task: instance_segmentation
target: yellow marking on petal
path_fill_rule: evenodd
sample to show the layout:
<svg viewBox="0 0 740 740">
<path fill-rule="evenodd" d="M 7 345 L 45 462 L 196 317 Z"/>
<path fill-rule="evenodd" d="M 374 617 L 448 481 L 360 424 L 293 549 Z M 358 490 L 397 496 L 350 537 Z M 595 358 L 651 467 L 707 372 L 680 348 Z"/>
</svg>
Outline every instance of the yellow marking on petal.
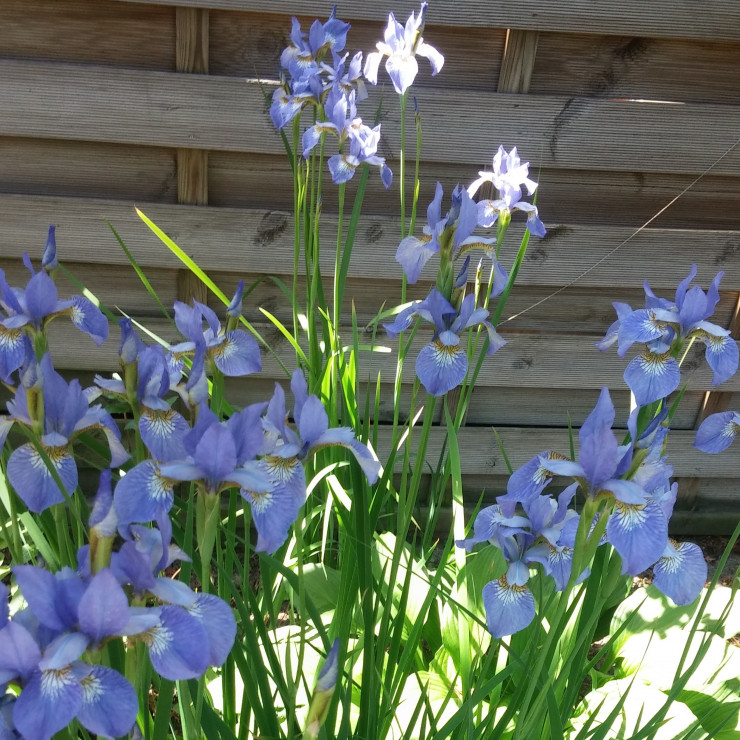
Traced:
<svg viewBox="0 0 740 740">
<path fill-rule="evenodd" d="M 159 437 L 169 437 L 174 433 L 175 429 L 174 421 L 176 413 L 173 409 L 162 410 L 158 409 L 151 409 L 145 408 L 143 414 L 152 432 Z"/>
<path fill-rule="evenodd" d="M 79 680 L 83 690 L 83 703 L 94 703 L 98 698 L 104 694 L 104 691 L 101 680 L 91 674 Z"/>
<path fill-rule="evenodd" d="M 280 482 L 286 482 L 292 479 L 297 468 L 300 467 L 300 463 L 296 457 L 285 458 L 272 455 L 268 455 L 261 459 L 267 469 L 268 475 Z"/>
<path fill-rule="evenodd" d="M 615 503 L 615 512 L 621 521 L 621 526 L 625 529 L 633 529 L 643 524 L 647 519 L 646 508 L 646 504 L 629 504 L 616 500 Z"/>
<path fill-rule="evenodd" d="M 41 694 L 52 699 L 56 698 L 63 690 L 67 686 L 76 682 L 71 675 L 71 665 L 61 669 L 43 670 L 41 680 Z"/>
<path fill-rule="evenodd" d="M 24 329 L 8 329 L 0 325 L 0 347 L 12 348 L 19 343 Z"/>
</svg>

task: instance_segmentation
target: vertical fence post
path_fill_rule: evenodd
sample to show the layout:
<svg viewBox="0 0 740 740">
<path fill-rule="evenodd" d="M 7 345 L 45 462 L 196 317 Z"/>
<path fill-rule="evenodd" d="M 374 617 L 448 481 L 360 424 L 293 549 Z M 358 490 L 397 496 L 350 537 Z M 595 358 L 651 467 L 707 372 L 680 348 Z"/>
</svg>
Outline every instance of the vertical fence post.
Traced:
<svg viewBox="0 0 740 740">
<path fill-rule="evenodd" d="M 178 72 L 201 74 L 209 74 L 209 10 L 191 7 L 176 7 L 176 68 Z M 208 205 L 208 152 L 204 150 L 182 148 L 177 150 L 177 203 L 196 205 Z M 203 303 L 207 301 L 207 288 L 188 270 L 183 269 L 178 272 L 177 285 L 177 298 L 188 303 L 194 298 Z"/>
</svg>

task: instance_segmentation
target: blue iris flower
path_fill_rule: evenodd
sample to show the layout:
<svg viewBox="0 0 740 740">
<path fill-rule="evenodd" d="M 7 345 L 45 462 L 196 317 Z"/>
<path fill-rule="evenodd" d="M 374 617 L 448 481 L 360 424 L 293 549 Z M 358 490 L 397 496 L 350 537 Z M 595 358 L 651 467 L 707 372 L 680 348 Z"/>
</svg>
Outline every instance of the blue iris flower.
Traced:
<svg viewBox="0 0 740 740">
<path fill-rule="evenodd" d="M 374 85 L 376 84 L 379 65 L 383 58 L 387 57 L 385 67 L 397 93 L 402 95 L 413 83 L 418 71 L 417 55 L 427 58 L 431 65 L 433 77 L 443 68 L 444 58 L 435 48 L 424 42 L 422 36 L 428 3 L 422 2 L 418 17 L 412 12 L 404 27 L 396 20 L 394 14 L 390 12 L 384 35 L 384 41 L 376 44 L 377 51 L 367 55 L 364 71 L 367 81 Z"/>
<path fill-rule="evenodd" d="M 253 518 L 258 534 L 257 551 L 275 552 L 285 541 L 289 529 L 306 499 L 306 485 L 304 461 L 323 447 L 344 447 L 352 453 L 371 484 L 377 480 L 381 465 L 366 445 L 355 439 L 353 430 L 348 427 L 329 428 L 328 416 L 320 400 L 313 394 L 309 395 L 305 378 L 300 370 L 296 370 L 291 377 L 291 388 L 295 401 L 293 415 L 296 429 L 289 425 L 284 391 L 278 383 L 262 421 L 266 436 L 261 452 L 260 467 L 273 483 L 271 490 L 263 494 L 249 491 L 242 493 L 251 505 Z"/>
<path fill-rule="evenodd" d="M 55 468 L 67 493 L 71 494 L 77 488 L 78 470 L 71 449 L 74 438 L 84 432 L 100 430 L 105 434 L 111 454 L 111 465 L 120 467 L 130 456 L 121 443 L 119 429 L 109 413 L 99 405 L 90 406 L 88 399 L 92 395 L 83 391 L 76 379 L 68 383 L 54 370 L 50 357 L 47 353 L 38 366 L 32 359 L 29 371 L 37 376 L 43 400 L 42 436 L 39 441 Z M 7 472 L 9 480 L 30 511 L 38 513 L 53 505 L 64 501 L 64 495 L 34 445 L 28 442 L 13 451 L 8 462 Z M 0 447 L 4 442 L 14 422 L 33 429 L 35 425 L 28 408 L 28 395 L 26 387 L 21 386 L 8 404 L 9 416 L 0 422 Z"/>
<path fill-rule="evenodd" d="M 23 263 L 32 275 L 24 289 L 9 286 L 5 278 L 4 271 L 0 269 L 0 380 L 8 381 L 11 374 L 23 365 L 25 353 L 22 336 L 27 335 L 33 339 L 36 335 L 44 333 L 49 322 L 60 316 L 68 316 L 75 326 L 89 335 L 99 346 L 108 336 L 108 323 L 102 312 L 88 299 L 78 295 L 66 300 L 59 300 L 56 285 L 46 269 L 53 270 L 58 263 L 57 259 L 54 227 L 50 227 L 48 240 L 44 252 L 43 265 L 45 269 L 35 273 L 28 254 L 23 254 Z"/>
<path fill-rule="evenodd" d="M 486 319 L 489 312 L 485 309 L 475 307 L 475 297 L 471 294 L 465 296 L 458 312 L 435 287 L 424 300 L 415 302 L 400 312 L 393 323 L 384 326 L 390 337 L 394 337 L 409 327 L 417 315 L 434 325 L 434 335 L 431 342 L 422 349 L 417 358 L 416 365 L 417 375 L 427 391 L 436 396 L 441 396 L 459 385 L 466 376 L 468 368 L 467 352 L 461 342 L 460 335 L 466 329 L 480 325 L 484 325 L 489 337 L 488 356 L 497 351 L 505 342 Z"/>
<path fill-rule="evenodd" d="M 699 340 L 706 346 L 705 357 L 713 372 L 712 384 L 716 385 L 726 381 L 738 370 L 738 345 L 729 331 L 706 320 L 712 315 L 719 300 L 719 285 L 723 272 L 717 273 L 706 293 L 698 286 L 690 286 L 698 270 L 694 263 L 688 276 L 678 285 L 674 301 L 657 297 L 645 281 L 646 308 L 632 311 L 626 304 L 614 304 L 619 318 L 609 329 L 606 336 L 596 346 L 603 351 L 618 341 L 618 354 L 622 357 L 633 344 L 643 344 L 640 354 L 629 363 L 624 374 L 625 381 L 632 391 L 638 404 L 643 406 L 666 397 L 676 389 L 680 382 L 680 369 L 676 356 L 688 340 Z"/>
<path fill-rule="evenodd" d="M 538 210 L 535 205 L 522 200 L 522 184 L 526 188 L 529 195 L 533 195 L 538 184 L 529 178 L 529 162 L 522 163 L 515 146 L 508 154 L 501 145 L 493 159 L 492 172 L 480 171 L 479 176 L 468 188 L 468 194 L 472 197 L 485 182 L 491 183 L 498 193 L 498 199 L 484 199 L 478 203 L 478 224 L 486 228 L 492 227 L 500 217 L 509 217 L 512 211 L 519 210 L 527 213 L 526 228 L 534 235 L 544 237 L 546 233 L 545 227 L 538 215 Z"/>
<path fill-rule="evenodd" d="M 128 600 L 123 590 L 109 569 L 104 569 L 86 581 L 67 567 L 54 574 L 33 566 L 15 566 L 13 573 L 28 605 L 28 610 L 16 614 L 0 631 L 0 681 L 16 683 L 22 690 L 13 707 L 13 723 L 24 738 L 50 738 L 76 718 L 88 731 L 105 736 L 119 736 L 128 732 L 136 719 L 138 701 L 134 689 L 125 678 L 110 668 L 90 665 L 81 660 L 83 653 L 95 649 L 106 640 L 121 634 L 130 618 Z"/>
</svg>

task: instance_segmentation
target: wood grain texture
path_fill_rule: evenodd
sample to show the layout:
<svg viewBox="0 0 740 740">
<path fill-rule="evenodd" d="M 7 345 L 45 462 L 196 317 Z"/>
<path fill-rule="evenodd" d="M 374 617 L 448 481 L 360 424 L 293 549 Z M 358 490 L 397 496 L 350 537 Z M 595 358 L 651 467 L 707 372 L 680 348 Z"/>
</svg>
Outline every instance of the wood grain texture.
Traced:
<svg viewBox="0 0 740 740">
<path fill-rule="evenodd" d="M 732 104 L 740 103 L 740 44 L 716 40 L 662 39 L 640 34 L 636 36 L 612 36 L 571 33 L 541 33 L 539 38 L 538 51 L 532 76 L 531 93 L 550 94 Z"/>
<path fill-rule="evenodd" d="M 621 172 L 580 169 L 541 168 L 540 150 L 520 149 L 522 159 L 531 163 L 530 174 L 540 183 L 538 201 L 540 213 L 546 222 L 603 225 L 620 225 L 637 229 L 695 181 L 695 176 L 666 173 L 646 173 L 638 170 Z M 217 152 L 211 152 L 209 159 L 209 194 L 211 205 L 288 211 L 292 206 L 292 181 L 284 156 Z M 740 200 L 740 177 L 715 176 L 710 173 L 690 187 L 673 206 L 661 214 L 652 224 L 657 227 L 697 229 L 738 229 L 737 204 Z M 420 207 L 424 209 L 434 196 L 435 183 L 439 180 L 448 194 L 460 182 L 466 185 L 476 178 L 478 170 L 490 168 L 490 157 L 498 144 L 496 131 L 491 130 L 486 154 L 474 165 L 421 161 Z M 370 177 L 362 211 L 369 215 L 388 214 L 395 206 L 395 196 L 384 189 L 379 178 Z M 336 188 L 324 187 L 324 211 L 337 212 Z M 353 197 L 355 183 L 351 180 L 347 185 L 347 201 Z"/>
<path fill-rule="evenodd" d="M 640 287 L 646 278 L 655 289 L 673 289 L 687 274 L 692 260 L 698 264 L 698 281 L 706 287 L 719 268 L 725 271 L 722 288 L 729 289 L 740 284 L 740 236 L 739 232 L 646 229 L 615 251 L 634 231 L 620 227 L 598 227 L 549 224 L 549 237 L 534 243 L 519 274 L 519 284 L 560 287 L 576 279 L 579 287 Z M 68 261 L 88 260 L 102 264 L 125 264 L 125 258 L 103 219 L 112 221 L 142 267 L 179 267 L 179 263 L 139 219 L 130 203 L 26 196 L 0 195 L 0 257 L 12 257 L 25 250 L 33 254 L 51 222 L 58 224 L 57 237 L 62 253 Z M 152 204 L 142 204 L 143 211 L 206 270 L 223 270 L 226 265 L 238 271 L 269 274 L 289 272 L 292 268 L 292 228 L 289 215 L 281 212 Z M 388 279 L 388 264 L 393 264 L 400 230 L 394 218 L 371 217 L 361 220 L 349 275 L 369 280 Z M 509 264 L 522 229 L 512 227 L 503 258 L 505 267 Z M 329 240 L 336 234 L 336 223 L 328 212 L 323 220 L 322 238 Z M 322 268 L 330 272 L 334 257 L 327 252 L 323 257 Z"/>
<path fill-rule="evenodd" d="M 495 355 L 484 362 L 476 385 L 503 388 L 598 389 L 604 386 L 617 389 L 624 389 L 623 372 L 626 364 L 636 353 L 630 352 L 623 360 L 615 352 L 601 353 L 592 346 L 593 338 L 579 336 L 551 336 L 505 333 L 507 345 Z M 118 367 L 117 347 L 110 343 L 100 350 L 91 342 L 81 342 L 73 328 L 63 325 L 55 335 L 53 353 L 61 367 L 69 369 L 110 370 Z M 395 353 L 397 341 L 384 336 L 377 339 L 375 352 L 363 351 L 360 361 L 364 373 L 373 378 L 379 374 L 389 382 L 394 378 L 396 366 Z M 682 382 L 688 381 L 693 392 L 711 388 L 711 372 L 703 359 L 703 351 L 691 351 L 682 369 Z M 295 361 L 295 352 L 273 325 L 263 324 L 253 325 L 282 360 L 291 367 Z M 147 322 L 147 327 L 169 342 L 181 341 L 178 334 L 166 320 L 158 319 Z M 263 356 L 263 372 L 267 377 L 278 378 L 283 374 L 276 358 L 266 352 Z M 410 356 L 414 358 L 425 344 L 431 340 L 431 332 L 420 329 L 411 345 Z M 736 375 L 723 386 L 728 391 L 740 391 L 740 378 Z M 349 337 L 352 330 L 347 326 L 342 332 Z M 414 379 L 409 373 L 408 382 Z"/>
<path fill-rule="evenodd" d="M 736 147 L 740 125 L 740 107 L 731 106 L 655 104 L 544 96 L 495 95 L 483 100 L 473 92 L 428 89 L 418 91 L 418 102 L 425 120 L 425 147 L 434 161 L 463 164 L 479 163 L 483 152 L 491 151 L 489 121 L 496 121 L 497 139 L 507 147 L 516 144 L 524 151 L 541 152 L 540 165 L 592 169 L 698 173 L 726 154 L 714 167 L 714 174 L 740 174 L 740 147 Z M 5 102 L 0 112 L 0 135 L 30 136 L 275 154 L 282 152 L 282 143 L 270 124 L 259 87 L 237 79 L 5 60 L 0 61 L 0 95 Z M 382 154 L 394 160 L 400 125 L 393 112 L 384 121 L 385 144 Z M 450 136 L 450 131 L 460 131 L 459 136 Z M 106 94 L 115 88 L 115 98 Z"/>
<path fill-rule="evenodd" d="M 0 192 L 33 195 L 47 195 L 132 201 L 137 200 L 170 203 L 176 203 L 176 174 L 175 151 L 164 148 L 65 140 L 0 137 Z"/>
<path fill-rule="evenodd" d="M 0 48 L 3 58 L 51 60 L 92 64 L 113 64 L 117 66 L 171 71 L 175 70 L 174 47 L 174 8 L 143 3 L 125 4 L 111 0 L 3 0 L 0 4 Z"/>
<path fill-rule="evenodd" d="M 493 8 L 484 0 L 437 0 L 428 13 L 427 25 L 460 25 L 539 30 L 562 30 L 629 35 L 649 35 L 675 37 L 740 40 L 740 8 L 731 0 L 708 0 L 700 5 L 690 0 L 624 0 L 619 3 L 594 2 L 590 0 L 570 0 L 566 2 L 553 2 L 549 0 L 521 0 L 498 4 Z M 258 0 L 145 0 L 155 4 L 193 6 L 245 11 L 257 11 L 263 9 Z M 362 19 L 377 20 L 384 25 L 385 20 L 382 8 L 357 0 L 346 0 L 342 7 L 341 19 Z M 319 16 L 324 19 L 330 10 L 329 3 L 323 9 L 311 0 L 291 0 L 281 4 L 280 10 L 286 14 Z M 418 3 L 408 2 L 395 8 L 397 18 L 405 19 L 410 11 L 418 11 Z M 434 40 L 429 30 L 427 41 L 432 44 Z"/>
<path fill-rule="evenodd" d="M 211 39 L 211 73 L 215 75 L 236 76 L 274 80 L 280 67 L 280 53 L 289 44 L 290 22 L 286 16 L 260 9 L 256 12 L 210 11 Z M 447 27 L 438 47 L 445 57 L 443 72 L 432 78 L 430 66 L 424 59 L 420 60 L 418 74 L 414 82 L 414 90 L 423 87 L 442 87 L 493 92 L 499 73 L 505 38 L 505 29 Z M 346 51 L 353 55 L 356 50 L 371 51 L 382 35 L 378 22 L 366 21 L 353 21 Z M 298 18 L 304 28 L 309 28 L 314 17 L 302 16 Z M 397 102 L 386 95 L 389 107 L 397 107 Z M 379 76 L 382 87 L 385 74 L 382 70 Z"/>
<path fill-rule="evenodd" d="M 506 37 L 506 41 L 497 91 L 501 93 L 529 93 L 531 80 L 535 62 L 538 44 L 539 32 L 508 29 Z"/>
</svg>

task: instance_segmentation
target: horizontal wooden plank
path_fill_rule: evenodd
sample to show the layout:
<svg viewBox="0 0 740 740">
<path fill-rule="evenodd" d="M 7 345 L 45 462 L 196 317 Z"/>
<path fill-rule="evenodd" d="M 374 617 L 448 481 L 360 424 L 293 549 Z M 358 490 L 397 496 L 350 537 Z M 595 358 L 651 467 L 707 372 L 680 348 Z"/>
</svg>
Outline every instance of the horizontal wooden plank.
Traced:
<svg viewBox="0 0 740 740">
<path fill-rule="evenodd" d="M 516 320 L 502 322 L 499 328 L 553 334 L 573 334 L 575 329 L 584 336 L 602 335 L 615 318 L 612 301 L 626 302 L 636 307 L 644 304 L 643 290 L 612 288 L 608 291 L 574 287 L 550 297 L 543 303 L 539 302 L 549 294 L 541 287 L 520 285 L 512 292 L 507 307 L 507 315 L 516 315 Z M 125 267 L 102 269 L 98 265 L 65 261 L 64 266 L 106 306 L 116 307 L 127 314 L 146 320 L 160 315 L 159 310 L 133 270 Z M 398 293 L 398 281 L 367 281 L 360 278 L 349 278 L 344 286 L 348 298 L 342 314 L 349 323 L 353 304 L 359 327 L 367 325 L 375 319 L 380 308 L 379 296 L 385 296 L 390 303 Z M 264 308 L 286 325 L 292 325 L 292 309 L 285 296 L 271 280 L 262 280 L 243 303 L 244 314 L 249 321 L 259 323 L 265 319 L 259 308 Z M 164 305 L 171 306 L 177 295 L 178 270 L 146 267 L 146 276 Z M 255 274 L 212 272 L 211 277 L 226 295 L 233 295 L 239 277 L 250 287 L 261 277 Z M 9 284 L 22 286 L 28 281 L 28 273 L 18 260 L 4 260 L 0 261 Z M 723 293 L 712 319 L 723 327 L 728 325 L 736 301 L 734 293 Z M 56 277 L 60 295 L 67 296 L 79 291 L 77 287 L 60 274 Z M 413 300 L 425 297 L 429 284 L 411 286 L 406 297 Z M 208 303 L 218 313 L 224 308 L 216 296 L 209 294 Z M 298 305 L 305 305 L 303 281 L 299 281 Z M 290 276 L 281 276 L 289 284 Z"/>
<path fill-rule="evenodd" d="M 740 45 L 736 43 L 704 40 L 650 38 L 642 34 L 635 37 L 597 35 L 577 33 L 540 33 L 529 93 L 550 94 L 733 104 L 740 104 Z"/>
<path fill-rule="evenodd" d="M 175 152 L 171 149 L 110 143 L 15 137 L 0 137 L 0 193 L 21 193 L 29 195 L 51 195 L 102 199 L 133 200 L 175 203 L 177 190 Z"/>
<path fill-rule="evenodd" d="M 623 371 L 633 352 L 620 359 L 614 350 L 602 354 L 593 345 L 593 338 L 580 336 L 546 336 L 508 332 L 504 334 L 508 344 L 484 362 L 477 383 L 482 386 L 530 388 L 599 389 L 603 386 L 624 390 Z M 50 339 L 53 357 L 60 368 L 88 370 L 111 371 L 118 368 L 118 342 L 110 341 L 99 348 L 66 322 L 60 322 Z M 375 352 L 363 352 L 359 359 L 364 377 L 375 381 L 379 373 L 388 383 L 395 378 L 397 341 L 384 335 L 377 338 Z M 703 361 L 703 347 L 692 349 L 683 366 L 682 379 L 693 391 L 710 390 L 712 373 Z M 257 325 L 258 330 L 275 353 L 288 367 L 295 367 L 295 353 L 277 329 L 269 325 Z M 146 321 L 146 327 L 171 343 L 182 341 L 172 326 L 162 319 Z M 281 379 L 284 375 L 275 357 L 263 349 L 262 356 L 264 377 Z M 432 333 L 420 328 L 410 350 L 409 358 L 414 358 L 431 337 Z M 736 375 L 721 387 L 724 392 L 740 390 L 740 375 Z M 410 359 L 406 375 L 407 383 L 413 379 L 413 367 Z M 344 335 L 351 335 L 348 328 Z M 362 338 L 369 343 L 370 338 Z"/>
<path fill-rule="evenodd" d="M 0 47 L 4 58 L 49 60 L 175 71 L 174 46 L 174 9 L 144 3 L 124 4 L 110 0 L 65 0 L 61 3 L 56 0 L 4 0 L 0 6 Z"/>
<path fill-rule="evenodd" d="M 560 287 L 576 279 L 579 287 L 639 287 L 646 278 L 655 289 L 673 289 L 685 277 L 693 260 L 699 265 L 699 282 L 706 287 L 719 268 L 725 270 L 723 288 L 730 289 L 740 285 L 740 232 L 646 229 L 622 246 L 618 246 L 634 232 L 622 227 L 597 227 L 549 224 L 549 235 L 543 240 L 534 240 L 518 278 L 519 284 Z M 126 258 L 103 219 L 110 219 L 139 263 L 145 267 L 178 268 L 181 264 L 138 218 L 131 204 L 111 201 L 0 195 L 0 257 L 11 257 L 25 251 L 38 256 L 43 246 L 48 223 L 56 223 L 61 258 L 70 262 L 87 261 L 110 265 L 128 264 Z M 291 220 L 287 213 L 190 206 L 142 204 L 143 211 L 205 270 L 224 271 L 224 267 L 250 273 L 285 274 L 293 270 L 293 242 Z M 370 217 L 361 221 L 349 275 L 369 280 L 387 280 L 398 243 L 399 228 L 392 218 Z M 327 213 L 322 221 L 324 243 L 336 242 L 332 215 Z M 508 268 L 517 242 L 517 230 L 514 226 L 501 260 Z M 321 267 L 328 275 L 333 268 L 334 254 L 326 251 Z"/>
<path fill-rule="evenodd" d="M 657 0 L 647 3 L 642 0 L 624 0 L 619 3 L 595 3 L 588 0 L 571 0 L 566 3 L 554 3 L 548 0 L 518 0 L 497 6 L 494 13 L 484 0 L 436 0 L 428 11 L 428 43 L 435 43 L 431 33 L 431 24 L 476 26 L 541 30 L 560 30 L 646 36 L 659 36 L 740 40 L 740 10 L 732 0 L 714 0 L 698 6 L 689 0 Z M 256 0 L 142 0 L 146 2 L 164 5 L 194 6 L 232 10 L 260 11 L 265 7 Z M 357 0 L 344 0 L 338 14 L 343 19 L 370 19 L 384 23 L 386 9 Z M 281 3 L 280 10 L 287 14 L 319 16 L 324 19 L 330 10 L 330 3 L 318 8 L 314 0 L 292 0 Z M 418 3 L 405 2 L 392 8 L 399 19 L 405 19 L 409 12 L 418 10 Z"/>
<path fill-rule="evenodd" d="M 289 43 L 290 21 L 286 16 L 261 8 L 254 12 L 235 12 L 215 10 L 209 13 L 210 33 L 210 74 L 273 79 L 280 66 L 280 54 Z M 493 92 L 498 78 L 506 33 L 504 29 L 446 27 L 441 30 L 440 45 L 445 57 L 443 83 L 445 87 Z M 346 50 L 353 54 L 355 50 L 373 50 L 379 37 L 378 23 L 371 21 L 353 21 Z M 440 78 L 431 76 L 430 64 L 419 64 L 419 73 L 414 82 L 414 88 L 439 85 Z M 299 18 L 304 28 L 309 28 L 313 19 L 306 16 Z M 471 68 L 471 49 L 475 49 L 476 62 L 474 72 Z"/>
<path fill-rule="evenodd" d="M 740 129 L 740 107 L 684 104 L 667 104 L 545 96 L 492 94 L 483 98 L 474 92 L 428 88 L 416 95 L 423 116 L 426 158 L 444 162 L 477 164 L 491 156 L 499 143 L 519 146 L 523 153 L 535 152 L 540 166 L 692 173 L 702 172 L 715 162 L 714 174 L 740 174 L 740 149 L 736 132 Z M 231 78 L 5 60 L 0 61 L 0 135 L 58 138 L 276 154 L 284 147 L 265 113 L 260 85 Z M 384 120 L 385 154 L 392 161 L 398 150 L 399 123 L 394 111 Z M 491 143 L 488 121 L 497 120 L 497 142 Z M 450 137 L 450 131 L 460 131 L 460 136 Z"/>
<path fill-rule="evenodd" d="M 675 431 L 669 434 L 667 446 L 668 459 L 673 466 L 675 477 L 693 476 L 705 478 L 726 477 L 740 477 L 740 455 L 729 455 L 722 457 L 705 454 L 693 447 L 694 432 Z M 462 469 L 472 475 L 506 475 L 507 467 L 492 432 L 474 428 L 464 428 L 457 433 Z M 512 467 L 516 469 L 544 450 L 554 450 L 567 455 L 569 447 L 567 430 L 531 429 L 508 428 L 500 431 L 501 439 Z M 435 469 L 443 445 L 445 434 L 442 428 L 432 428 L 425 460 Z M 386 433 L 379 440 L 378 456 L 380 460 L 387 459 L 390 449 L 390 439 Z M 578 452 L 578 443 L 576 439 L 576 452 Z"/>
<path fill-rule="evenodd" d="M 737 229 L 736 205 L 740 200 L 740 178 L 710 174 L 696 182 L 694 176 L 658 173 L 542 168 L 534 161 L 540 153 L 520 150 L 525 159 L 532 159 L 532 172 L 539 183 L 538 207 L 545 221 L 552 223 L 619 225 L 637 228 L 653 217 L 680 194 L 675 204 L 660 214 L 651 225 L 664 228 L 717 229 Z M 216 152 L 211 152 L 209 158 L 209 203 L 214 206 L 260 208 L 271 210 L 292 210 L 292 180 L 285 156 Z M 484 157 L 477 165 L 462 166 L 422 160 L 420 168 L 420 205 L 423 210 L 434 196 L 435 182 L 440 181 L 448 194 L 458 182 L 471 183 L 480 168 L 490 166 Z M 370 177 L 363 205 L 363 213 L 383 216 L 394 209 L 397 201 L 395 190 L 386 191 L 378 178 Z M 325 187 L 323 193 L 324 211 L 337 212 L 336 188 Z M 354 180 L 347 184 L 347 203 L 354 197 Z"/>
</svg>

